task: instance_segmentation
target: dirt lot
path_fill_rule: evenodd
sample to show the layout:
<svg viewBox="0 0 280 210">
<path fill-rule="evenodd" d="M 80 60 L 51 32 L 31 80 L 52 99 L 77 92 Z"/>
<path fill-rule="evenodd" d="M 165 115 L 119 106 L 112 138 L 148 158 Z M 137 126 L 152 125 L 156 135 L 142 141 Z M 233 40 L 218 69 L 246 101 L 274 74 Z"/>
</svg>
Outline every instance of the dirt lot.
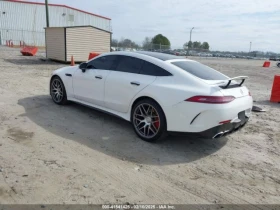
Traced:
<svg viewBox="0 0 280 210">
<path fill-rule="evenodd" d="M 165 141 L 155 144 L 146 143 L 137 138 L 128 122 L 122 120 L 79 105 L 73 104 L 66 106 L 55 105 L 48 94 L 48 84 L 51 71 L 64 65 L 39 60 L 40 54 L 36 57 L 22 57 L 17 49 L 1 47 L 0 52 L 0 203 L 4 204 L 51 203 L 59 204 L 84 203 L 125 203 L 182 204 L 186 203 L 197 204 L 222 203 L 241 204 L 280 204 L 280 104 L 269 103 L 270 93 L 274 74 L 280 74 L 280 69 L 275 67 L 267 68 L 260 67 L 264 61 L 228 59 L 197 59 L 231 76 L 247 75 L 251 78 L 244 83 L 250 88 L 256 104 L 268 110 L 264 113 L 253 113 L 250 121 L 244 129 L 225 138 L 217 139 L 197 139 L 185 137 L 170 137 Z"/>
</svg>

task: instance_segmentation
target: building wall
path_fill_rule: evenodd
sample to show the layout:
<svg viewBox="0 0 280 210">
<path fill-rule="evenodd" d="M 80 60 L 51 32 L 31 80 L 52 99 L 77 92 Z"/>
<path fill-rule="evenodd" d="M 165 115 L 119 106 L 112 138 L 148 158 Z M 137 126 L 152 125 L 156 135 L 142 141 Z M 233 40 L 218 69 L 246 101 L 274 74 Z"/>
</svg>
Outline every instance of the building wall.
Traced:
<svg viewBox="0 0 280 210">
<path fill-rule="evenodd" d="M 46 57 L 52 59 L 61 61 L 65 61 L 65 37 L 64 28 L 47 28 L 46 31 L 46 45 L 47 43 L 46 52 Z"/>
<path fill-rule="evenodd" d="M 67 61 L 70 61 L 72 56 L 74 57 L 75 61 L 87 61 L 90 52 L 94 52 L 101 53 L 110 52 L 110 50 L 111 34 L 108 32 L 96 29 L 97 28 L 89 27 L 76 27 L 72 28 L 66 28 L 66 43 L 67 57 Z"/>
<path fill-rule="evenodd" d="M 45 41 L 44 28 L 46 24 L 45 5 L 34 4 L 30 4 L 18 2 L 0 1 L 0 35 L 2 43 L 5 43 L 6 40 L 12 39 L 16 45 L 20 41 L 24 41 L 30 45 L 45 46 Z M 68 8 L 59 6 L 53 6 L 49 5 L 49 19 L 50 27 L 90 25 L 107 31 L 111 31 L 111 20 L 92 15 L 83 12 Z"/>
</svg>

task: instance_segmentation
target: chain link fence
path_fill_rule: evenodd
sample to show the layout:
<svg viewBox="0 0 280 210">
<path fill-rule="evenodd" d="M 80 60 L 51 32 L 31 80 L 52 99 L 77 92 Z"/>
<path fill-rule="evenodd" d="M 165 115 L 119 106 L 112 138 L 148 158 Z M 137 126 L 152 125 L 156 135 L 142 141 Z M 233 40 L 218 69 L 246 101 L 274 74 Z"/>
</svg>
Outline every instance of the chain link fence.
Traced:
<svg viewBox="0 0 280 210">
<path fill-rule="evenodd" d="M 0 45 L 8 45 L 8 43 L 12 44 L 14 46 L 22 46 L 20 45 L 34 46 L 45 47 L 45 32 L 39 31 L 31 31 L 16 29 L 12 29 L 0 28 Z"/>
<path fill-rule="evenodd" d="M 112 47 L 114 51 L 136 51 L 140 50 L 151 51 L 161 51 L 170 50 L 171 47 L 167 45 L 155 44 L 149 44 L 144 46 L 134 45 L 136 46 L 124 45 L 112 44 L 111 48 Z"/>
<path fill-rule="evenodd" d="M 155 44 L 151 44 L 149 45 L 143 46 L 143 49 L 146 50 L 155 51 L 159 51 L 170 50 L 171 48 L 171 46 L 167 45 Z"/>
</svg>

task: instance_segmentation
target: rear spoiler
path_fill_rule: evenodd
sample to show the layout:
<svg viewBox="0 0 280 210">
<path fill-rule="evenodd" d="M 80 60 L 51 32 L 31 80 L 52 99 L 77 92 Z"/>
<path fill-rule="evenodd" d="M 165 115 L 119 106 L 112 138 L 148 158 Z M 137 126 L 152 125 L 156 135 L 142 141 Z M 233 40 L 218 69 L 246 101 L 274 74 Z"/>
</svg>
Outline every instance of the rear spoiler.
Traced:
<svg viewBox="0 0 280 210">
<path fill-rule="evenodd" d="M 232 81 L 235 80 L 243 80 L 238 84 L 235 86 L 242 86 L 242 85 L 244 82 L 248 77 L 249 76 L 240 76 L 236 77 L 230 78 L 229 77 L 228 82 L 225 86 L 219 86 L 224 89 L 228 88 Z M 220 83 L 215 83 L 217 84 L 221 84 L 224 82 L 218 82 Z"/>
</svg>

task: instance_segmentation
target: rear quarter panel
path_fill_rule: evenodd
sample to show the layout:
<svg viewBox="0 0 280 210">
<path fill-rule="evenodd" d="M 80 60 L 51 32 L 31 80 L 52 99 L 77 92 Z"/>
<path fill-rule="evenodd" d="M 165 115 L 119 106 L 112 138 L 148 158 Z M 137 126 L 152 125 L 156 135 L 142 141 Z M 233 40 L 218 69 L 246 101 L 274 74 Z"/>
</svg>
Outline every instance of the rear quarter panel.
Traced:
<svg viewBox="0 0 280 210">
<path fill-rule="evenodd" d="M 173 123 L 174 115 L 185 115 L 186 112 L 190 113 L 190 116 L 197 111 L 188 109 L 188 107 L 184 107 L 184 110 L 176 110 L 176 105 L 182 103 L 188 104 L 183 100 L 185 100 L 195 95 L 211 95 L 222 96 L 221 92 L 216 87 L 212 87 L 202 82 L 202 83 L 198 82 L 194 80 L 191 80 L 180 78 L 173 76 L 169 76 L 165 77 L 157 77 L 155 81 L 137 94 L 133 99 L 130 106 L 130 110 L 131 112 L 133 102 L 137 99 L 141 97 L 149 97 L 153 99 L 160 105 L 164 112 L 166 117 L 167 123 L 168 128 L 170 123 Z"/>
</svg>

